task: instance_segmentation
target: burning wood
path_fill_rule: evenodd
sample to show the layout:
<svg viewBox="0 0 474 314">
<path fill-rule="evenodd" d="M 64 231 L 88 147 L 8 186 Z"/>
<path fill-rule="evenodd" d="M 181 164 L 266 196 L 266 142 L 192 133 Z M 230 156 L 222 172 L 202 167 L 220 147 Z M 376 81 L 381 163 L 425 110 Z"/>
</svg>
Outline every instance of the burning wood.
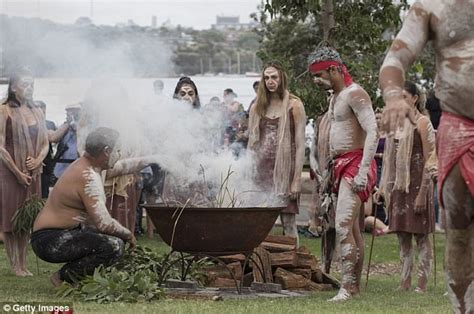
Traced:
<svg viewBox="0 0 474 314">
<path fill-rule="evenodd" d="M 288 290 L 324 291 L 339 288 L 339 282 L 322 271 L 317 258 L 309 252 L 308 248 L 302 247 L 296 249 L 296 239 L 291 237 L 268 235 L 265 240 L 255 251 L 261 258 L 254 256 L 254 260 L 244 269 L 245 256 L 241 254 L 220 257 L 221 260 L 227 263 L 227 268 L 221 265 L 214 266 L 206 270 L 209 286 L 216 287 L 235 287 L 235 282 L 231 279 L 230 270 L 238 281 L 244 272 L 244 278 L 243 286 L 250 286 L 251 282 L 264 283 L 276 283 L 281 284 L 282 288 Z M 262 269 L 263 275 L 258 269 Z M 251 276 L 251 280 L 247 279 Z"/>
</svg>

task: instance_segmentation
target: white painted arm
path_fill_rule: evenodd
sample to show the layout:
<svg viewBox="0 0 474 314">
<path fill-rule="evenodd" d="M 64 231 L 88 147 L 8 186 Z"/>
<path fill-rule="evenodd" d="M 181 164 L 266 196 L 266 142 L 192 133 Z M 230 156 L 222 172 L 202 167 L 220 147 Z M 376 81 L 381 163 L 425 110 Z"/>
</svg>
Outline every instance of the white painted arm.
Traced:
<svg viewBox="0 0 474 314">
<path fill-rule="evenodd" d="M 369 96 L 364 90 L 358 90 L 353 93 L 350 105 L 363 130 L 366 132 L 366 136 L 363 151 L 363 156 L 357 176 L 354 180 L 356 184 L 366 185 L 367 181 L 367 176 L 369 168 L 376 152 L 378 141 L 378 136 L 375 116 Z"/>
<path fill-rule="evenodd" d="M 157 156 L 148 156 L 144 157 L 140 157 L 124 159 L 117 161 L 113 168 L 107 171 L 106 178 L 109 179 L 119 176 L 135 173 L 141 170 L 147 166 L 152 163 L 158 163 L 158 159 Z"/>
<path fill-rule="evenodd" d="M 101 176 L 91 168 L 83 172 L 81 186 L 85 187 L 79 192 L 88 216 L 95 226 L 101 233 L 116 236 L 126 241 L 132 238 L 132 235 L 131 231 L 123 226 L 116 220 L 111 217 L 105 205 L 106 198 Z"/>
<path fill-rule="evenodd" d="M 402 94 L 405 77 L 405 73 L 414 62 L 425 46 L 429 38 L 430 26 L 430 18 L 431 14 L 427 7 L 420 1 L 416 1 L 411 7 L 400 31 L 393 42 L 381 68 L 379 80 L 383 95 L 384 101 L 387 102 L 393 99 L 402 99 Z"/>
</svg>

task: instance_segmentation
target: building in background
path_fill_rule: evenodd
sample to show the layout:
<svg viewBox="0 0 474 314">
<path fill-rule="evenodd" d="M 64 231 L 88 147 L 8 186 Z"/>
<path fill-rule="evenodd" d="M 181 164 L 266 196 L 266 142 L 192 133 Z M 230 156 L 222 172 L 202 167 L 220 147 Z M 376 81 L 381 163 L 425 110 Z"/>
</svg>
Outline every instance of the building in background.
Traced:
<svg viewBox="0 0 474 314">
<path fill-rule="evenodd" d="M 212 24 L 212 28 L 221 31 L 233 29 L 234 30 L 248 30 L 253 28 L 257 26 L 258 22 L 252 21 L 248 23 L 240 23 L 240 16 L 227 16 L 221 15 L 223 16 L 216 16 L 216 23 Z"/>
</svg>

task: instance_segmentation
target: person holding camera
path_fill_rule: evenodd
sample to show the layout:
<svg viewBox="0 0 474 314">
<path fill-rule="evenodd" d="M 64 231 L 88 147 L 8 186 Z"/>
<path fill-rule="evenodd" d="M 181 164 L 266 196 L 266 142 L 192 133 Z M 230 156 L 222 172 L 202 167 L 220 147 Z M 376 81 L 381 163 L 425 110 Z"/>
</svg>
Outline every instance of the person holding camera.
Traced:
<svg viewBox="0 0 474 314">
<path fill-rule="evenodd" d="M 81 103 L 77 103 L 66 106 L 66 124 L 69 126 L 63 137 L 59 140 L 56 153 L 54 159 L 55 164 L 54 169 L 54 175 L 57 179 L 63 174 L 67 167 L 79 157 L 77 146 L 77 122 L 79 121 L 81 113 Z"/>
</svg>

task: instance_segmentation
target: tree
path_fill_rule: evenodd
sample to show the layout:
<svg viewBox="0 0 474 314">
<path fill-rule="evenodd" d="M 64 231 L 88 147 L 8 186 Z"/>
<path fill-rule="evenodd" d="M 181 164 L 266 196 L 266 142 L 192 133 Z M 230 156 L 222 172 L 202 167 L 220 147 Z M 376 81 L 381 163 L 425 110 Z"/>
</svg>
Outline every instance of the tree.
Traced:
<svg viewBox="0 0 474 314">
<path fill-rule="evenodd" d="M 382 100 L 378 92 L 378 75 L 381 64 L 393 36 L 401 25 L 401 12 L 407 8 L 406 0 L 402 0 L 399 4 L 394 4 L 392 0 L 367 0 L 363 1 L 343 0 L 338 1 L 324 0 L 303 1 L 299 0 L 267 0 L 261 10 L 260 17 L 262 25 L 260 32 L 263 38 L 259 56 L 265 61 L 270 57 L 279 59 L 289 66 L 290 82 L 290 90 L 304 100 L 309 117 L 322 113 L 327 108 L 326 95 L 318 89 L 314 87 L 308 75 L 298 76 L 307 65 L 305 58 L 324 39 L 328 40 L 329 44 L 338 50 L 355 80 L 365 88 L 376 106 L 382 106 Z M 303 36 L 297 38 L 282 40 L 286 37 L 283 28 L 293 26 L 303 34 L 307 31 L 311 33 L 311 38 Z M 267 13 L 271 16 L 272 20 L 268 22 Z M 292 69 L 298 67 L 298 72 Z"/>
</svg>

